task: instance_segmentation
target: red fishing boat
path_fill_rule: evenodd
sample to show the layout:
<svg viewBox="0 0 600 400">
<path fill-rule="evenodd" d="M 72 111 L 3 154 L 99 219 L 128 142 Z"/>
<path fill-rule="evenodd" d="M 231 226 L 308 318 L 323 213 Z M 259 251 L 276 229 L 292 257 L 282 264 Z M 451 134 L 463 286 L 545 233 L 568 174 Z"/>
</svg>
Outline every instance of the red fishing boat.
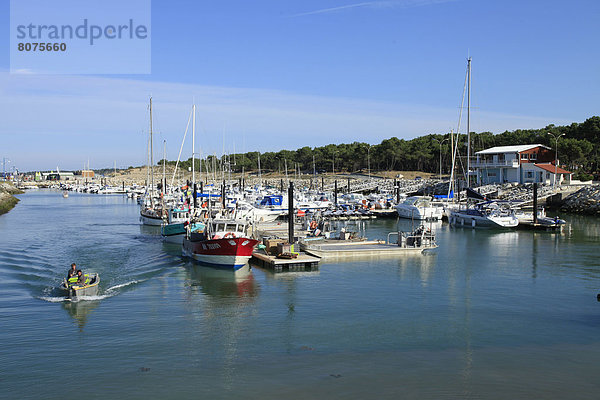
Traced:
<svg viewBox="0 0 600 400">
<path fill-rule="evenodd" d="M 248 233 L 250 225 L 244 221 L 232 220 L 214 220 L 208 224 L 204 232 L 192 232 L 186 235 L 183 241 L 183 247 L 182 251 L 184 256 L 190 257 L 202 263 L 220 268 L 237 270 L 243 267 L 251 257 L 254 247 L 259 242 L 251 238 Z"/>
</svg>

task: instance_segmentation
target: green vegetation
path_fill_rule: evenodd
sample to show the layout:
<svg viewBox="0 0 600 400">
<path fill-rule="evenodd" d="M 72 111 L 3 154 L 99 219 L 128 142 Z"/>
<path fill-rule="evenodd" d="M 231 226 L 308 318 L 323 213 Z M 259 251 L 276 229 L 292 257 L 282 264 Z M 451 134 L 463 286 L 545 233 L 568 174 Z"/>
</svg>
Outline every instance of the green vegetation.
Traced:
<svg viewBox="0 0 600 400">
<path fill-rule="evenodd" d="M 11 184 L 6 182 L 0 182 L 0 215 L 1 215 L 9 211 L 17 204 L 19 200 L 12 195 L 16 194 L 20 194 L 24 192 L 16 188 Z"/>
<path fill-rule="evenodd" d="M 0 215 L 6 213 L 12 209 L 19 201 L 20 200 L 16 198 L 13 196 L 1 196 L 0 194 Z"/>
<path fill-rule="evenodd" d="M 278 152 L 268 152 L 259 154 L 262 171 L 284 171 L 286 162 L 288 170 L 293 171 L 296 165 L 304 172 L 313 172 L 313 160 L 316 170 L 331 172 L 334 166 L 336 172 L 365 172 L 368 168 L 368 160 L 372 171 L 395 170 L 414 170 L 433 173 L 439 172 L 440 149 L 443 169 L 447 173 L 451 163 L 450 134 L 431 134 L 410 140 L 399 139 L 395 136 L 376 145 L 359 142 L 347 144 L 330 144 L 325 146 L 312 148 L 307 146 L 296 150 L 282 150 Z M 548 132 L 556 136 L 564 134 L 558 141 L 558 152 L 561 165 L 568 169 L 598 175 L 600 160 L 600 117 L 594 116 L 581 123 L 576 123 L 566 126 L 558 126 L 550 125 L 541 129 L 507 131 L 496 135 L 490 132 L 471 133 L 472 153 L 494 146 L 525 144 L 543 144 L 555 150 L 556 141 Z M 226 156 L 234 172 L 258 170 L 258 151 Z M 466 157 L 466 134 L 459 137 L 459 157 Z M 206 171 L 206 165 L 221 165 L 221 159 L 210 155 L 203 163 L 202 169 Z M 191 158 L 180 163 L 180 167 L 186 169 L 191 166 Z M 196 159 L 196 169 L 200 169 L 200 161 Z M 176 161 L 166 161 L 170 165 L 174 165 Z M 157 165 L 163 165 L 161 160 Z"/>
</svg>

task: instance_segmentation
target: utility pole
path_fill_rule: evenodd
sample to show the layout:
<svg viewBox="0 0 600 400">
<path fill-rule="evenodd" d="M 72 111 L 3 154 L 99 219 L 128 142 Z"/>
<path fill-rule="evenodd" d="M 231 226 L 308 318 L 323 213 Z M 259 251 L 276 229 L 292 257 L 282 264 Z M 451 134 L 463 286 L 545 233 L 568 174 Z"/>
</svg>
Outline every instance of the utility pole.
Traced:
<svg viewBox="0 0 600 400">
<path fill-rule="evenodd" d="M 557 166 L 558 160 L 557 156 L 558 148 L 558 140 L 560 137 L 565 135 L 565 133 L 559 134 L 561 135 L 556 135 L 548 131 L 548 135 L 550 135 L 555 138 L 555 171 L 553 183 L 553 188 L 556 189 L 557 173 Z"/>
</svg>

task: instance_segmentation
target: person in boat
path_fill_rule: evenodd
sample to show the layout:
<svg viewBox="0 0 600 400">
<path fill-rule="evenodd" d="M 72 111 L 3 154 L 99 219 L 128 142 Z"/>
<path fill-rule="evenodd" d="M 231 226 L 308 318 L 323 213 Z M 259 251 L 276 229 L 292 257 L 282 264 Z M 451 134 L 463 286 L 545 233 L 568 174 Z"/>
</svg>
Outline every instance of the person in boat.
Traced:
<svg viewBox="0 0 600 400">
<path fill-rule="evenodd" d="M 82 270 L 77 270 L 77 279 L 76 284 L 79 286 L 84 286 L 86 282 L 86 278 L 84 274 L 83 275 Z"/>
<path fill-rule="evenodd" d="M 67 279 L 69 279 L 77 275 L 77 268 L 75 263 L 73 263 L 72 262 L 71 267 L 68 271 L 67 275 Z"/>
</svg>

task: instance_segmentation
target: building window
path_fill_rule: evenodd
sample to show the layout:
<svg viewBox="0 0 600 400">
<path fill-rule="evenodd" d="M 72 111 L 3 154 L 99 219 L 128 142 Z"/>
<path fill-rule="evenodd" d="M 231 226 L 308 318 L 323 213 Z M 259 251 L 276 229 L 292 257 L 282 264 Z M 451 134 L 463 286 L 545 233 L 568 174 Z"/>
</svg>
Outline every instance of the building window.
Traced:
<svg viewBox="0 0 600 400">
<path fill-rule="evenodd" d="M 530 160 L 537 160 L 537 153 L 533 152 L 535 153 L 531 153 L 530 156 Z"/>
<path fill-rule="evenodd" d="M 526 177 L 529 178 L 533 178 L 533 172 L 531 171 L 527 171 L 526 173 Z"/>
<path fill-rule="evenodd" d="M 496 177 L 497 175 L 497 173 L 495 172 L 488 172 L 487 175 L 489 177 Z"/>
<path fill-rule="evenodd" d="M 521 156 L 521 160 L 526 160 L 528 159 L 528 155 L 526 153 L 522 153 Z"/>
</svg>

